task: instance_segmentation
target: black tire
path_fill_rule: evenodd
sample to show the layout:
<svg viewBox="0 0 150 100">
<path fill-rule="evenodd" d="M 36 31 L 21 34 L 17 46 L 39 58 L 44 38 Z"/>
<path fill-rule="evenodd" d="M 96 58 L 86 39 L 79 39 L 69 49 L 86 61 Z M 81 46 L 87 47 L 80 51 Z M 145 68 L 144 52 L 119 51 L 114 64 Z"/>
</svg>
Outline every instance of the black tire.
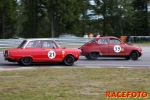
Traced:
<svg viewBox="0 0 150 100">
<path fill-rule="evenodd" d="M 20 65 L 22 65 L 21 61 L 16 62 Z"/>
<path fill-rule="evenodd" d="M 84 56 L 89 60 L 91 60 L 91 58 L 89 56 L 89 54 Z"/>
<path fill-rule="evenodd" d="M 26 66 L 31 64 L 32 62 L 32 58 L 30 57 L 23 57 L 23 59 L 22 57 L 20 61 L 21 63 L 22 64 Z"/>
<path fill-rule="evenodd" d="M 131 59 L 130 56 L 125 57 L 126 60 L 130 60 Z"/>
<path fill-rule="evenodd" d="M 97 52 L 91 52 L 91 53 L 85 56 L 88 60 L 95 60 L 99 57 L 99 53 Z"/>
<path fill-rule="evenodd" d="M 132 51 L 134 52 L 131 52 L 130 56 L 132 60 L 137 60 L 139 56 L 139 53 L 136 51 Z"/>
<path fill-rule="evenodd" d="M 63 63 L 68 66 L 70 66 L 74 64 L 75 60 L 74 56 L 71 55 L 67 55 L 64 60 Z"/>
</svg>

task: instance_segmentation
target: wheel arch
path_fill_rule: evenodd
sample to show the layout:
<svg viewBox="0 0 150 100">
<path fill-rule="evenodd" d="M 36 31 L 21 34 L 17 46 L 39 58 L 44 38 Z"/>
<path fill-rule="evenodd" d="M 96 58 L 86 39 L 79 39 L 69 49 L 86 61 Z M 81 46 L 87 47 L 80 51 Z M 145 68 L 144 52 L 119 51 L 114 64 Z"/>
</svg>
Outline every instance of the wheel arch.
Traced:
<svg viewBox="0 0 150 100">
<path fill-rule="evenodd" d="M 138 52 L 139 54 L 139 58 L 141 56 L 141 52 L 140 54 L 138 50 L 132 50 L 129 54 L 129 55 L 133 52 Z"/>
<path fill-rule="evenodd" d="M 75 60 L 76 61 L 77 61 L 77 57 L 76 59 L 75 55 L 71 54 L 69 54 L 65 55 L 65 57 L 63 58 L 63 62 L 65 58 L 69 55 L 73 56 Z"/>
<path fill-rule="evenodd" d="M 20 62 L 21 58 L 28 57 L 30 57 L 33 63 L 33 57 L 31 56 L 21 56 L 19 59 Z"/>
</svg>

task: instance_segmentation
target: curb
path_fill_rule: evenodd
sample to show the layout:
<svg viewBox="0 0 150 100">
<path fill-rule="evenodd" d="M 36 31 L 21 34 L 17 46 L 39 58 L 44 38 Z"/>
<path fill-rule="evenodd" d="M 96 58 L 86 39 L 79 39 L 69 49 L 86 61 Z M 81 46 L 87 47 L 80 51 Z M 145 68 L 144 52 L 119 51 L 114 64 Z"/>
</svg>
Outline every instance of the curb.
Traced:
<svg viewBox="0 0 150 100">
<path fill-rule="evenodd" d="M 77 67 L 79 66 L 74 67 L 70 67 L 58 66 L 53 66 L 49 67 L 49 68 L 113 68 L 126 69 L 147 69 L 148 68 L 149 70 L 150 67 L 143 67 L 145 68 L 141 67 L 122 67 L 124 66 L 118 67 L 95 67 L 89 66 Z M 11 67 L 13 68 L 8 67 L 6 68 L 2 67 L 1 66 L 0 71 L 6 71 L 19 70 L 28 70 L 42 68 L 48 68 L 48 67 L 13 67 L 15 68 Z"/>
</svg>

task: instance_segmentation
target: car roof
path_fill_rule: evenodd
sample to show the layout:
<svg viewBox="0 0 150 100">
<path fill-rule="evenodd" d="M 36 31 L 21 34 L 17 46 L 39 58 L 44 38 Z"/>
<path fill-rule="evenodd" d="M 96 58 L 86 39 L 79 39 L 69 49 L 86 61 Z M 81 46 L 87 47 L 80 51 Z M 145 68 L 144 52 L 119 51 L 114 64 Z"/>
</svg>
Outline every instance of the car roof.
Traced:
<svg viewBox="0 0 150 100">
<path fill-rule="evenodd" d="M 102 37 L 98 37 L 101 38 L 118 38 L 114 36 L 100 36 Z"/>
<path fill-rule="evenodd" d="M 33 41 L 33 40 L 52 40 L 52 39 L 49 38 L 33 38 L 34 39 L 30 38 L 30 39 L 23 39 L 28 41 Z M 53 40 L 54 41 L 54 40 Z"/>
<path fill-rule="evenodd" d="M 119 39 L 117 37 L 113 36 L 103 36 L 96 38 L 96 40 L 106 38 L 114 38 Z"/>
</svg>

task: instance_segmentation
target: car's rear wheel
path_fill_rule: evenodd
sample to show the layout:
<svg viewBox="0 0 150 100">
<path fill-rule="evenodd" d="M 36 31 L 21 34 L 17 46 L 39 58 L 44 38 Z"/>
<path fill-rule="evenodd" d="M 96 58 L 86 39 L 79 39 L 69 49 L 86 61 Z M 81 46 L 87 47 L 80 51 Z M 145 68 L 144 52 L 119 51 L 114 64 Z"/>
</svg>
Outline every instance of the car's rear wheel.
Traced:
<svg viewBox="0 0 150 100">
<path fill-rule="evenodd" d="M 71 55 L 67 55 L 64 60 L 63 63 L 68 66 L 70 66 L 74 64 L 75 60 L 75 58 Z"/>
<path fill-rule="evenodd" d="M 97 52 L 92 52 L 89 54 L 84 56 L 89 60 L 95 60 L 99 57 L 99 53 Z"/>
<path fill-rule="evenodd" d="M 21 58 L 20 62 L 24 65 L 26 65 L 26 66 L 31 64 L 32 62 L 32 58 L 30 57 L 25 57 Z"/>
<path fill-rule="evenodd" d="M 137 60 L 139 56 L 139 53 L 136 51 L 132 51 L 134 52 L 131 52 L 130 56 L 132 60 Z"/>
<path fill-rule="evenodd" d="M 22 65 L 21 61 L 16 62 L 20 65 Z"/>
</svg>

